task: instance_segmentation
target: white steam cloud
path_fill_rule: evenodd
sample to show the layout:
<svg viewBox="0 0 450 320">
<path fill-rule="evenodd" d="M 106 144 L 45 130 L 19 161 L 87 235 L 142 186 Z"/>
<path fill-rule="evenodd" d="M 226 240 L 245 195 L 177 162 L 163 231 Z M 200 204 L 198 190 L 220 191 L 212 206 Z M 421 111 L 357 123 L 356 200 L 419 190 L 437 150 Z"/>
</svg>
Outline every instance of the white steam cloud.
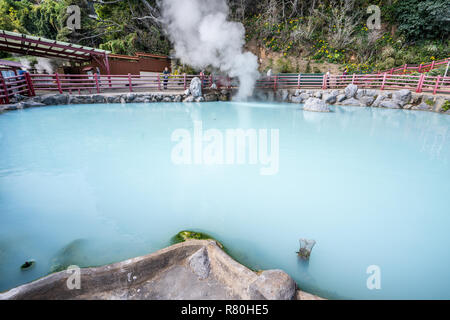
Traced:
<svg viewBox="0 0 450 320">
<path fill-rule="evenodd" d="M 210 66 L 216 68 L 232 77 L 238 77 L 240 85 L 236 98 L 240 100 L 244 100 L 251 96 L 258 76 L 258 66 L 257 57 L 249 52 L 244 52 L 243 48 L 245 43 L 245 30 L 242 23 L 228 21 L 229 8 L 225 0 L 165 0 L 158 2 L 161 9 L 163 23 L 170 39 L 173 43 L 176 57 L 180 59 L 183 63 L 188 64 L 196 68 L 203 68 Z"/>
</svg>

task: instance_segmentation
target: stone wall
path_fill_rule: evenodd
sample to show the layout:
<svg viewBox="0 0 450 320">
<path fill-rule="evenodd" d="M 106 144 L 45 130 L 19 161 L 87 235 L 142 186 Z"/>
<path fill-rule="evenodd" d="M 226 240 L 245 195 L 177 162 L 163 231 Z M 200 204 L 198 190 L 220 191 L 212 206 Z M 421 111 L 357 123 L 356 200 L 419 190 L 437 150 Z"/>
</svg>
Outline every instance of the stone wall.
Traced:
<svg viewBox="0 0 450 320">
<path fill-rule="evenodd" d="M 304 104 L 311 98 L 319 99 L 329 105 L 342 105 L 347 106 L 370 107 L 427 111 L 450 114 L 450 110 L 444 110 L 443 107 L 446 102 L 450 104 L 450 96 L 444 95 L 418 94 L 406 89 L 395 91 L 385 91 L 370 89 L 363 89 L 359 88 L 355 85 L 350 85 L 342 90 L 316 90 L 294 89 L 283 89 L 276 92 L 270 91 L 258 91 L 255 95 L 260 100 L 264 100 Z"/>
<path fill-rule="evenodd" d="M 55 105 L 80 104 L 111 103 L 141 103 L 164 102 L 202 102 L 225 101 L 229 101 L 231 97 L 230 91 L 224 90 L 210 90 L 195 98 L 188 90 L 186 92 L 177 94 L 171 93 L 149 93 L 131 93 L 113 94 L 109 93 L 101 94 L 77 95 L 63 94 L 47 94 L 30 98 L 18 95 L 15 103 L 7 105 L 0 105 L 0 112 L 35 107 Z"/>
</svg>

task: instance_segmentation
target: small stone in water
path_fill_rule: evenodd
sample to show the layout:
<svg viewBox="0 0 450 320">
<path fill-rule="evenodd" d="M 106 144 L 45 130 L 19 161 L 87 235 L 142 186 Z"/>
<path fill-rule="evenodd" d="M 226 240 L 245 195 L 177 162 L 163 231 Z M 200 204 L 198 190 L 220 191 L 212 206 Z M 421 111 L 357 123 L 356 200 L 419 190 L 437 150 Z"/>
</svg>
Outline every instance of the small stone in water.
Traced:
<svg viewBox="0 0 450 320">
<path fill-rule="evenodd" d="M 27 270 L 34 266 L 35 262 L 34 260 L 28 260 L 30 261 L 26 261 L 21 267 L 22 270 Z"/>
</svg>

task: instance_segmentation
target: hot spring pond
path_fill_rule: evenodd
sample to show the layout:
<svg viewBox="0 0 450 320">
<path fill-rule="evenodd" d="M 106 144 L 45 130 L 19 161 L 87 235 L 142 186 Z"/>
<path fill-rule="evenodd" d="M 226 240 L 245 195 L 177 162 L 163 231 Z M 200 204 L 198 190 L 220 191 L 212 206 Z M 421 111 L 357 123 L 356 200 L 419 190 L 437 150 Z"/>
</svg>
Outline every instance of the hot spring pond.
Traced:
<svg viewBox="0 0 450 320">
<path fill-rule="evenodd" d="M 450 299 L 450 213 L 449 206 L 450 176 L 450 116 L 424 112 L 350 107 L 333 107 L 333 113 L 326 114 L 301 111 L 301 105 L 287 104 L 218 102 L 197 104 L 170 103 L 81 105 L 26 109 L 0 114 L 0 291 L 29 282 L 67 265 L 96 266 L 150 253 L 169 245 L 171 237 L 182 230 L 204 231 L 221 241 L 238 261 L 254 269 L 283 269 L 293 277 L 303 290 L 328 298 L 377 299 Z M 227 129 L 254 129 L 258 139 L 256 158 L 249 159 L 255 150 L 248 145 L 243 148 L 249 153 L 243 161 L 227 162 Z M 300 237 L 317 240 L 308 264 L 297 257 Z M 368 290 L 367 283 L 369 265 L 380 269 L 380 289 Z M 37 262 L 30 270 L 22 271 L 19 266 L 31 258 Z M 185 150 L 179 151 L 183 139 Z"/>
</svg>

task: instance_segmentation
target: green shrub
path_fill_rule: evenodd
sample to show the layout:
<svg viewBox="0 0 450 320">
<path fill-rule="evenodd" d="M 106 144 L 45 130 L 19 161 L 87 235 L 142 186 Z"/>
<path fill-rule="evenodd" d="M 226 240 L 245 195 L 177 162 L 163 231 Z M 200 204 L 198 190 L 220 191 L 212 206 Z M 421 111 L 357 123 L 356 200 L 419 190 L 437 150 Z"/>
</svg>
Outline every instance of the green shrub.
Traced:
<svg viewBox="0 0 450 320">
<path fill-rule="evenodd" d="M 446 112 L 450 110 L 450 101 L 447 100 L 443 105 L 442 107 L 442 111 Z"/>
<path fill-rule="evenodd" d="M 275 68 L 278 73 L 291 73 L 295 72 L 289 59 L 285 58 L 279 58 L 275 63 Z"/>
</svg>

